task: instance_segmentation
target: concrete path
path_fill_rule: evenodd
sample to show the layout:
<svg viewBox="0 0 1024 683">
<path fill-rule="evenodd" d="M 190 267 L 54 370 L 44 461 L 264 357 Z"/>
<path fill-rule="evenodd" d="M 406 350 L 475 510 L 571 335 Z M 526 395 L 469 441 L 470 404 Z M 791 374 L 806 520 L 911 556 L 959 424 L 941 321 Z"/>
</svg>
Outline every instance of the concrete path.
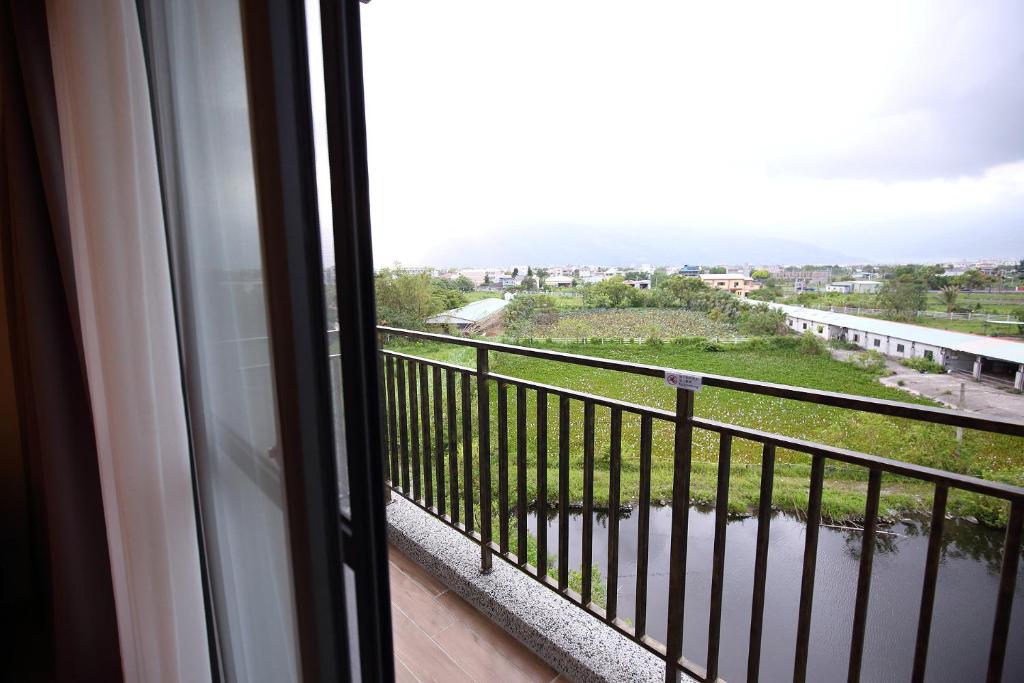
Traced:
<svg viewBox="0 0 1024 683">
<path fill-rule="evenodd" d="M 965 394 L 963 409 L 1018 420 L 1024 420 L 1024 394 L 1015 393 L 1011 387 L 1004 387 L 974 381 L 961 375 L 945 374 L 923 374 L 901 365 L 896 361 L 886 358 L 886 367 L 891 374 L 878 380 L 883 384 L 938 401 L 952 408 L 958 407 L 960 384 L 964 384 Z M 838 360 L 847 361 L 854 352 L 836 349 L 832 351 L 832 356 Z"/>
</svg>

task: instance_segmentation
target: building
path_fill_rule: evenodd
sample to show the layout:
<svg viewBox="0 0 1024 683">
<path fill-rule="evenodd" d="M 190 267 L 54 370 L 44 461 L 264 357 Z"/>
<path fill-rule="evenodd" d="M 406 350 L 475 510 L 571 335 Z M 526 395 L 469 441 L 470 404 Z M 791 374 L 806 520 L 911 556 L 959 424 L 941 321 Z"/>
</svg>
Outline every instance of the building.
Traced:
<svg viewBox="0 0 1024 683">
<path fill-rule="evenodd" d="M 834 292 L 846 294 L 872 294 L 876 293 L 881 289 L 882 285 L 881 281 L 869 280 L 852 280 L 850 281 L 837 281 L 828 284 L 825 289 L 826 292 Z"/>
<path fill-rule="evenodd" d="M 568 276 L 558 275 L 556 276 L 550 276 L 544 279 L 544 286 L 555 288 L 568 288 L 573 286 L 573 278 Z"/>
<path fill-rule="evenodd" d="M 701 272 L 700 266 L 696 265 L 684 265 L 677 271 L 679 275 L 686 277 L 699 277 Z"/>
<path fill-rule="evenodd" d="M 497 277 L 496 281 L 498 286 L 502 289 L 506 289 L 520 286 L 522 282 L 522 276 L 518 275 L 514 276 L 506 274 L 502 274 Z"/>
<path fill-rule="evenodd" d="M 510 299 L 500 298 L 485 298 L 456 309 L 451 309 L 427 318 L 424 322 L 429 325 L 448 325 L 453 326 L 463 332 L 471 327 L 492 321 L 510 303 Z"/>
<path fill-rule="evenodd" d="M 723 274 L 703 274 L 699 275 L 700 279 L 708 286 L 715 289 L 721 289 L 745 298 L 750 292 L 760 289 L 761 285 L 752 278 L 746 275 L 737 273 L 727 273 Z"/>
<path fill-rule="evenodd" d="M 780 280 L 786 282 L 798 283 L 804 287 L 813 285 L 826 283 L 830 280 L 832 272 L 830 268 L 818 270 L 803 270 L 777 267 L 767 268 L 770 274 L 773 279 Z"/>
<path fill-rule="evenodd" d="M 839 340 L 853 343 L 866 350 L 873 350 L 893 358 L 925 358 L 941 365 L 948 371 L 968 372 L 977 380 L 987 378 L 1013 384 L 1018 391 L 1024 390 L 1024 343 L 915 325 L 781 304 L 767 303 L 771 307 L 783 311 L 786 315 L 787 326 L 796 333 L 810 333 L 826 340 Z"/>
<path fill-rule="evenodd" d="M 625 283 L 635 288 L 641 290 L 646 290 L 651 288 L 651 279 L 640 279 L 638 280 L 625 280 Z"/>
</svg>

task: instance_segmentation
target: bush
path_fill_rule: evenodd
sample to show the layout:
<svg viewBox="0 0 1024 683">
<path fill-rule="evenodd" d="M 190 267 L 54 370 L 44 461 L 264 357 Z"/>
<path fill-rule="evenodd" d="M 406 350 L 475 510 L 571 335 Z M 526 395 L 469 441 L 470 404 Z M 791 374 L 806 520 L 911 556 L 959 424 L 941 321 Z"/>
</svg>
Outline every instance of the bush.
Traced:
<svg viewBox="0 0 1024 683">
<path fill-rule="evenodd" d="M 744 309 L 739 315 L 737 322 L 737 326 L 742 333 L 753 336 L 765 336 L 783 334 L 787 329 L 785 312 L 762 306 L 752 306 Z"/>
<path fill-rule="evenodd" d="M 904 366 L 918 371 L 922 373 L 928 373 L 941 374 L 945 372 L 945 368 L 940 364 L 923 357 L 908 358 L 901 359 L 900 364 Z"/>
<path fill-rule="evenodd" d="M 846 350 L 859 350 L 861 347 L 856 343 L 840 339 L 833 339 L 828 342 L 828 345 L 832 348 Z"/>
<path fill-rule="evenodd" d="M 800 338 L 799 348 L 800 352 L 808 355 L 819 356 L 827 355 L 828 353 L 825 343 L 809 331 L 803 334 Z"/>
<path fill-rule="evenodd" d="M 862 369 L 879 374 L 884 373 L 886 366 L 886 359 L 882 354 L 876 351 L 870 350 L 855 354 L 850 358 L 850 362 Z"/>
</svg>

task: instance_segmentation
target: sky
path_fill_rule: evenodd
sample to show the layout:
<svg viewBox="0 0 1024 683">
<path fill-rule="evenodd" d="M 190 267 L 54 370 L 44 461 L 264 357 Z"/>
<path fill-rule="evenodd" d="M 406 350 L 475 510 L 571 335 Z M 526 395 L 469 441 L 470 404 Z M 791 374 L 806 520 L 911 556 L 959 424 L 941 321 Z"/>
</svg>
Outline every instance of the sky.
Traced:
<svg viewBox="0 0 1024 683">
<path fill-rule="evenodd" d="M 864 2 L 720 2 L 565 0 L 498 2 L 487 0 L 374 0 L 361 9 L 375 263 L 448 266 L 580 263 L 849 263 L 1024 256 L 1024 1 L 951 0 Z"/>
</svg>

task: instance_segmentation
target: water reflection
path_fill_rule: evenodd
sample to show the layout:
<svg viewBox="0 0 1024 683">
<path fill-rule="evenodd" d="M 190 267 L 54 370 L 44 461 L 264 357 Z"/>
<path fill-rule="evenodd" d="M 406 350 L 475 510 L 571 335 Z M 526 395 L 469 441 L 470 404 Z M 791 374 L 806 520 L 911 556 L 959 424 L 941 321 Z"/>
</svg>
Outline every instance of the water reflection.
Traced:
<svg viewBox="0 0 1024 683">
<path fill-rule="evenodd" d="M 983 678 L 991 633 L 1004 534 L 959 520 L 948 520 L 944 535 L 929 660 L 929 680 L 973 680 Z M 862 680 L 907 680 L 910 676 L 929 526 L 928 516 L 914 516 L 878 529 Z M 862 535 L 859 528 L 823 525 L 819 537 L 808 681 L 845 680 Z M 798 517 L 777 513 L 771 524 L 761 676 L 762 680 L 792 679 L 802 562 L 806 527 Z M 745 679 L 757 519 L 747 518 L 729 520 L 727 534 L 722 629 L 721 676 L 730 681 Z M 714 523 L 713 510 L 694 507 L 689 518 L 684 655 L 699 664 L 706 661 Z M 647 612 L 649 635 L 664 641 L 667 618 L 667 595 L 671 508 L 651 508 Z M 635 612 L 637 529 L 639 516 L 634 508 L 620 513 L 618 600 L 620 617 L 631 620 Z M 607 576 L 607 511 L 595 512 L 594 563 Z M 1024 581 L 1018 579 L 1009 643 L 1024 643 Z M 570 566 L 580 567 L 582 515 L 574 510 L 570 516 Z M 1024 680 L 1024 648 L 1010 646 L 1007 656 L 1006 680 Z M 550 555 L 558 551 L 558 511 L 546 512 Z M 530 531 L 536 532 L 537 517 L 531 514 Z"/>
</svg>

